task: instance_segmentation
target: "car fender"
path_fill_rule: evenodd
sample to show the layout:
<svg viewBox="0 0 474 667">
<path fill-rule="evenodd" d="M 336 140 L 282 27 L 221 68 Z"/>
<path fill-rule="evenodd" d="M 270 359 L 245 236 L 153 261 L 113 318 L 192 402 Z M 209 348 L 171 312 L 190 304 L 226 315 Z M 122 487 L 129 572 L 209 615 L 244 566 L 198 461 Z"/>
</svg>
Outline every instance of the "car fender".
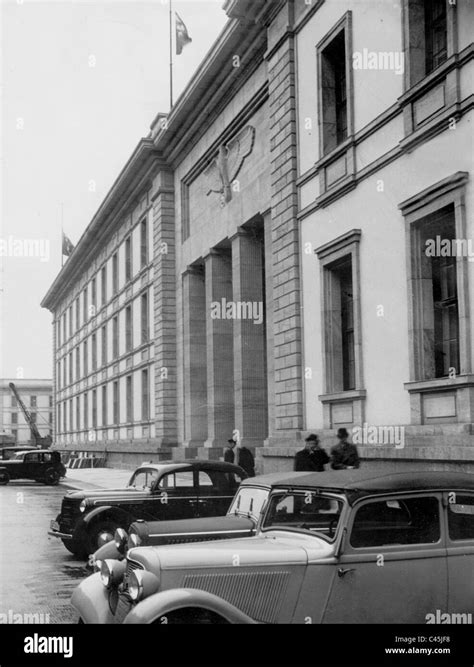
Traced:
<svg viewBox="0 0 474 667">
<path fill-rule="evenodd" d="M 194 589 L 179 588 L 156 593 L 137 604 L 135 608 L 126 616 L 124 623 L 131 624 L 149 624 L 175 611 L 186 608 L 195 607 L 208 610 L 221 616 L 230 623 L 237 624 L 253 624 L 257 622 L 228 602 L 217 596 L 202 590 Z"/>
<path fill-rule="evenodd" d="M 71 603 L 85 623 L 99 624 L 111 623 L 115 620 L 109 608 L 108 596 L 109 592 L 102 584 L 100 577 L 100 573 L 95 573 L 82 581 L 74 590 L 71 599 Z"/>
<path fill-rule="evenodd" d="M 103 515 L 107 514 L 122 521 L 122 519 L 125 521 L 127 526 L 130 524 L 130 514 L 124 510 L 119 507 L 112 505 L 103 505 L 105 506 L 100 506 L 87 513 L 86 515 L 82 517 L 82 522 L 84 527 L 88 528 L 90 524 Z"/>
</svg>

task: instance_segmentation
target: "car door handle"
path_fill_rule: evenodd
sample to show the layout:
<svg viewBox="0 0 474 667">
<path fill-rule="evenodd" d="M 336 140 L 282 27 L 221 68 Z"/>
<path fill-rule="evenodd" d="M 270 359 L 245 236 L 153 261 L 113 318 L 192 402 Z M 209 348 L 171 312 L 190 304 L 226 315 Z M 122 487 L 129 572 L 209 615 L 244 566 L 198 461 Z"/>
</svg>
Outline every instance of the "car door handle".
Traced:
<svg viewBox="0 0 474 667">
<path fill-rule="evenodd" d="M 341 578 L 345 576 L 346 574 L 350 572 L 355 571 L 355 568 L 343 569 L 345 568 L 339 568 L 337 572 L 338 572 L 338 576 Z"/>
</svg>

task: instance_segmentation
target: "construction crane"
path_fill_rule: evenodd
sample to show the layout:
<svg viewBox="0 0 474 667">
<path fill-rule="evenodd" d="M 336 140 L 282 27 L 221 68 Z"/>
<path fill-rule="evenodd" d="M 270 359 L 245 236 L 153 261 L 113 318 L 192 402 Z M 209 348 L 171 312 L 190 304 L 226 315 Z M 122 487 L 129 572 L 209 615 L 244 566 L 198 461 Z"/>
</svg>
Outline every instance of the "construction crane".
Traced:
<svg viewBox="0 0 474 667">
<path fill-rule="evenodd" d="M 10 381 L 9 386 L 13 394 L 21 408 L 24 415 L 25 419 L 29 426 L 31 434 L 31 439 L 35 446 L 39 448 L 50 447 L 52 443 L 52 439 L 50 435 L 45 436 L 41 436 L 36 424 L 33 420 L 31 415 L 20 396 L 14 383 Z"/>
</svg>

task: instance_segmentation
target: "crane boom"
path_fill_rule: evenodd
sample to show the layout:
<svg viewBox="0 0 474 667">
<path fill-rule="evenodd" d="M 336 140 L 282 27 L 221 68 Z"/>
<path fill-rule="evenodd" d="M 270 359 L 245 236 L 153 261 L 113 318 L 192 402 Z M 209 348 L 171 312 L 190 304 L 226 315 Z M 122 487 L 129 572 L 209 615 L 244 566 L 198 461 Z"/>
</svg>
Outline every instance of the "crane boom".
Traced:
<svg viewBox="0 0 474 667">
<path fill-rule="evenodd" d="M 48 436 L 42 437 L 31 415 L 19 394 L 17 389 L 14 383 L 10 381 L 9 386 L 12 392 L 21 408 L 24 415 L 25 419 L 29 426 L 32 438 L 36 446 L 40 447 L 45 445 L 49 446 L 51 443 L 51 438 Z"/>
</svg>

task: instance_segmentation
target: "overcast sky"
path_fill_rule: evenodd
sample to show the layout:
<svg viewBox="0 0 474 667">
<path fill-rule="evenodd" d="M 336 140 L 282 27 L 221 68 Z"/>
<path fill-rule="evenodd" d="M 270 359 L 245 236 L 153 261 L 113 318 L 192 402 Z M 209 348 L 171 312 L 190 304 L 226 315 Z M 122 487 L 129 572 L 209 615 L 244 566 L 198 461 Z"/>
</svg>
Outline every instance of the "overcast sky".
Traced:
<svg viewBox="0 0 474 667">
<path fill-rule="evenodd" d="M 61 207 L 64 212 L 64 229 L 75 245 L 141 137 L 146 136 L 157 111 L 169 111 L 169 0 L 94 0 L 60 0 L 45 2 L 37 0 L 0 0 L 2 24 L 1 70 L 2 84 L 1 111 L 1 205 L 0 238 L 3 242 L 0 261 L 0 377 L 52 377 L 52 337 L 51 314 L 39 305 L 61 267 Z M 175 99 L 185 86 L 222 29 L 227 19 L 220 0 L 173 0 L 173 7 L 184 21 L 193 40 L 175 60 Z M 17 256 L 28 251 L 24 241 L 38 240 L 39 257 L 28 258 Z"/>
</svg>

